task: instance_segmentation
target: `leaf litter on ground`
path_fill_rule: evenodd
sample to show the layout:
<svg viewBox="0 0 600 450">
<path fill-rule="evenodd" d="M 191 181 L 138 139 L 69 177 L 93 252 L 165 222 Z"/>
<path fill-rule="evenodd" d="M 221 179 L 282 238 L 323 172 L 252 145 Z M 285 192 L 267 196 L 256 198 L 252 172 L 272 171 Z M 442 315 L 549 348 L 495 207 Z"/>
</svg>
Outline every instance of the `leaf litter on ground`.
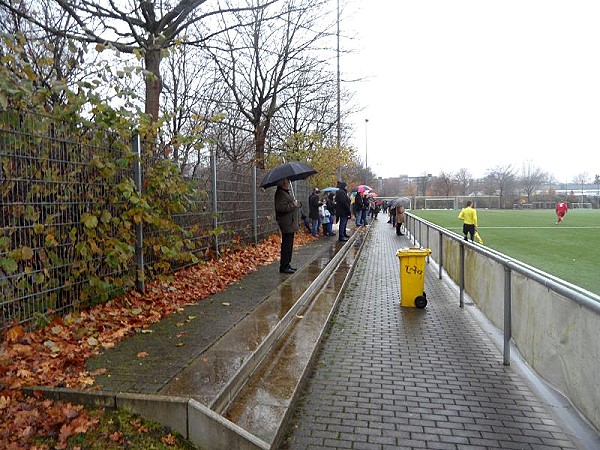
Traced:
<svg viewBox="0 0 600 450">
<path fill-rule="evenodd" d="M 115 346 L 120 341 L 136 333 L 148 333 L 150 325 L 182 308 L 196 303 L 218 292 L 264 265 L 272 263 L 279 257 L 280 236 L 274 235 L 258 244 L 224 252 L 221 257 L 179 271 L 166 282 L 158 279 L 147 284 L 144 293 L 133 291 L 90 309 L 55 318 L 46 327 L 36 330 L 27 330 L 19 324 L 8 329 L 0 346 L 0 448 L 12 449 L 81 448 L 79 442 L 107 416 L 98 410 L 88 410 L 78 405 L 46 399 L 40 394 L 26 396 L 20 388 L 34 386 L 94 389 L 94 377 L 106 372 L 104 368 L 91 372 L 86 370 L 85 362 L 89 358 Z M 117 429 L 98 448 L 106 448 L 110 441 L 121 445 L 125 442 Z M 309 234 L 298 233 L 294 243 L 298 247 L 316 239 Z M 158 440 L 166 448 L 173 448 L 169 442 L 178 440 L 165 431 Z M 141 351 L 138 357 L 145 357 Z"/>
</svg>

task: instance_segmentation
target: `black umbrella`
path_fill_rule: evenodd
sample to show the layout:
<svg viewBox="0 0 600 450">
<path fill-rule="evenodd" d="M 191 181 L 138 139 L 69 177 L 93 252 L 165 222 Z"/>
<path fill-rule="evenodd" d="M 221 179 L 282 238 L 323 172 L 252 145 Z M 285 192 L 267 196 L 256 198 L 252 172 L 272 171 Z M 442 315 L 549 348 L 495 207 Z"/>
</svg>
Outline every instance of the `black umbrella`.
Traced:
<svg viewBox="0 0 600 450">
<path fill-rule="evenodd" d="M 287 162 L 270 170 L 263 179 L 260 185 L 262 188 L 266 188 L 276 186 L 281 180 L 288 179 L 291 181 L 305 179 L 311 175 L 316 174 L 316 170 L 307 164 L 302 162 Z"/>
</svg>

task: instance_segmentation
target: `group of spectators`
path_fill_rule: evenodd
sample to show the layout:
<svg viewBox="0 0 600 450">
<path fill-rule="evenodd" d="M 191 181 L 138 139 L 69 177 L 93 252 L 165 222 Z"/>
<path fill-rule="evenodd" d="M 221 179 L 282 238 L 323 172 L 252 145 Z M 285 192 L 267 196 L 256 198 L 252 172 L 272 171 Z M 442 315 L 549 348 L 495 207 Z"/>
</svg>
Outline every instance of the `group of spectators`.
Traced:
<svg viewBox="0 0 600 450">
<path fill-rule="evenodd" d="M 380 210 L 380 204 L 366 192 L 356 192 L 353 203 L 347 191 L 347 182 L 337 181 L 337 191 L 328 193 L 320 199 L 320 189 L 315 187 L 308 198 L 308 218 L 301 211 L 301 204 L 290 191 L 290 183 L 287 178 L 278 182 L 274 199 L 276 219 L 282 235 L 281 245 L 280 272 L 292 274 L 297 270 L 291 265 L 294 237 L 294 233 L 298 231 L 302 221 L 307 230 L 314 236 L 318 236 L 320 225 L 325 236 L 334 236 L 333 227 L 334 222 L 338 224 L 338 240 L 343 242 L 349 239 L 347 232 L 347 224 L 354 212 L 357 227 L 368 226 L 368 216 L 375 220 Z M 390 215 L 390 222 L 395 226 L 397 235 L 402 235 L 402 225 L 404 221 L 404 207 L 389 207 Z"/>
<path fill-rule="evenodd" d="M 322 226 L 323 235 L 328 236 L 334 236 L 333 227 L 334 223 L 342 222 L 340 219 L 344 218 L 344 223 L 340 223 L 340 227 L 344 230 L 339 234 L 339 240 L 344 241 L 348 239 L 346 232 L 347 221 L 354 215 L 357 227 L 365 226 L 369 226 L 369 218 L 374 221 L 381 209 L 375 198 L 370 195 L 368 191 L 362 191 L 354 192 L 349 195 L 347 191 L 347 183 L 340 181 L 335 192 L 329 192 L 322 198 L 319 197 L 321 192 L 319 188 L 314 188 L 308 199 L 309 212 L 308 217 L 303 217 L 305 226 L 310 233 L 314 236 L 318 236 L 319 226 Z"/>
<path fill-rule="evenodd" d="M 346 230 L 347 222 L 351 217 L 351 202 L 347 190 L 347 183 L 338 180 L 336 192 L 329 192 L 322 198 L 319 197 L 321 192 L 319 188 L 314 188 L 308 199 L 308 217 L 303 217 L 304 224 L 308 231 L 314 236 L 318 236 L 319 226 L 322 226 L 322 231 L 325 236 L 334 236 L 333 227 L 334 223 L 338 223 L 338 239 L 345 242 L 349 237 Z"/>
</svg>

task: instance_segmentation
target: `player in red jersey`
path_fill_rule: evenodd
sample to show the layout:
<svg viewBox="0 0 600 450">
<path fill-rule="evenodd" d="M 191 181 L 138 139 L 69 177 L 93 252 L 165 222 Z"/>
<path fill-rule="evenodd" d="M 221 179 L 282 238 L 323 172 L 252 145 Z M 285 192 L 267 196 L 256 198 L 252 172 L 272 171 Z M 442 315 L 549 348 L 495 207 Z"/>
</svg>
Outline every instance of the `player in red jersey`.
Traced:
<svg viewBox="0 0 600 450">
<path fill-rule="evenodd" d="M 556 208 L 557 220 L 557 224 L 560 224 L 563 220 L 565 215 L 568 210 L 568 206 L 566 202 L 557 202 Z"/>
</svg>

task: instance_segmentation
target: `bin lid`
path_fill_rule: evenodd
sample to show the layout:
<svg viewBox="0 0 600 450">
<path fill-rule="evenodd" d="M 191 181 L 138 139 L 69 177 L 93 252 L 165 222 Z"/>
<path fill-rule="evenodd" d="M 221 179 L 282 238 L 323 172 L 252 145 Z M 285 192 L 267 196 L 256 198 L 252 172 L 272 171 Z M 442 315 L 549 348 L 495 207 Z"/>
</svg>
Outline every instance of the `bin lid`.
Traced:
<svg viewBox="0 0 600 450">
<path fill-rule="evenodd" d="M 402 248 L 398 250 L 396 255 L 399 257 L 404 256 L 416 255 L 420 255 L 427 256 L 431 254 L 431 249 L 427 248 L 414 247 L 410 247 L 408 248 Z"/>
</svg>

